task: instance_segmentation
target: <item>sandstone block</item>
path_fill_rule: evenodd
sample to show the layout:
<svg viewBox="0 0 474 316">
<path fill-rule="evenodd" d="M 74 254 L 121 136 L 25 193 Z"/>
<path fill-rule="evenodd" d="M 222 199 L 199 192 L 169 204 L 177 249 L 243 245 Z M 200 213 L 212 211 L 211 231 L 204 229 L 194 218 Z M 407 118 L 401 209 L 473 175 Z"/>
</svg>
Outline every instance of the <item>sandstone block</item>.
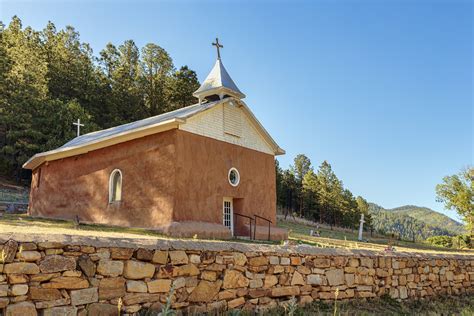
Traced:
<svg viewBox="0 0 474 316">
<path fill-rule="evenodd" d="M 359 259 L 355 258 L 351 258 L 350 260 L 349 258 L 348 265 L 349 267 L 353 267 L 355 268 L 359 266 Z"/>
<path fill-rule="evenodd" d="M 271 296 L 273 297 L 292 296 L 298 296 L 300 292 L 300 291 L 299 287 L 295 286 L 285 286 L 287 287 L 282 287 L 272 288 L 271 291 Z"/>
<path fill-rule="evenodd" d="M 194 264 L 200 264 L 201 262 L 201 260 L 200 255 L 196 254 L 191 254 L 189 257 L 190 262 Z"/>
<path fill-rule="evenodd" d="M 88 305 L 87 309 L 88 311 L 88 315 L 107 316 L 117 316 L 118 314 L 118 310 L 117 305 L 108 304 L 104 303 L 93 303 L 89 305 Z"/>
<path fill-rule="evenodd" d="M 146 293 L 148 290 L 146 283 L 143 281 L 127 280 L 126 283 L 127 291 L 129 292 L 142 293 Z"/>
<path fill-rule="evenodd" d="M 33 282 L 42 282 L 52 280 L 50 279 L 55 278 L 61 276 L 61 274 L 59 273 L 52 273 L 48 274 L 42 274 L 30 275 L 30 281 Z"/>
<path fill-rule="evenodd" d="M 371 292 L 357 292 L 357 297 L 362 298 L 371 298 L 376 297 L 376 294 Z"/>
<path fill-rule="evenodd" d="M 120 276 L 123 272 L 124 265 L 122 261 L 114 260 L 100 260 L 98 265 L 97 268 L 97 273 L 98 273 L 105 276 L 115 277 Z"/>
<path fill-rule="evenodd" d="M 243 297 L 239 297 L 239 298 L 232 300 L 228 302 L 227 301 L 227 305 L 228 309 L 233 309 L 242 305 L 245 304 L 245 298 Z"/>
<path fill-rule="evenodd" d="M 249 283 L 249 281 L 242 273 L 235 270 L 227 270 L 225 273 L 223 283 L 223 287 L 224 289 L 228 289 L 244 287 L 248 287 Z"/>
<path fill-rule="evenodd" d="M 364 258 L 360 258 L 360 265 L 364 267 L 370 268 L 374 268 L 373 267 L 374 262 L 372 258 L 362 257 Z"/>
<path fill-rule="evenodd" d="M 264 287 L 266 288 L 270 288 L 277 284 L 278 284 L 278 278 L 274 275 L 266 275 L 264 281 Z"/>
<path fill-rule="evenodd" d="M 266 296 L 270 294 L 270 290 L 269 289 L 257 288 L 258 289 L 253 289 L 249 290 L 248 295 L 252 298 L 258 298 Z"/>
<path fill-rule="evenodd" d="M 313 263 L 314 267 L 319 268 L 329 268 L 330 266 L 330 260 L 326 258 L 315 258 L 313 261 Z"/>
<path fill-rule="evenodd" d="M 311 269 L 308 268 L 304 266 L 298 266 L 296 270 L 299 273 L 303 275 L 306 275 L 311 274 Z"/>
<path fill-rule="evenodd" d="M 344 284 L 344 270 L 342 269 L 334 269 L 330 270 L 327 270 L 325 274 L 328 281 L 329 285 L 333 286 L 340 285 Z"/>
<path fill-rule="evenodd" d="M 189 263 L 189 259 L 185 251 L 170 251 L 169 254 L 171 264 L 174 265 L 187 264 Z"/>
<path fill-rule="evenodd" d="M 311 285 L 323 285 L 327 284 L 326 276 L 325 278 L 323 275 L 317 274 L 311 274 L 307 276 L 307 283 Z"/>
<path fill-rule="evenodd" d="M 286 257 L 281 257 L 280 260 L 280 265 L 285 266 L 290 265 L 291 261 L 290 262 L 290 258 Z"/>
<path fill-rule="evenodd" d="M 225 290 L 218 293 L 218 300 L 226 300 L 233 299 L 237 297 L 237 291 L 233 289 L 229 290 Z"/>
<path fill-rule="evenodd" d="M 82 272 L 81 271 L 73 270 L 67 270 L 69 271 L 64 271 L 62 274 L 62 276 L 71 277 L 80 277 L 82 276 Z"/>
<path fill-rule="evenodd" d="M 182 265 L 175 267 L 173 267 L 172 275 L 173 277 L 182 276 L 195 276 L 200 274 L 200 271 L 194 264 L 190 263 L 188 264 Z"/>
<path fill-rule="evenodd" d="M 21 261 L 28 262 L 33 262 L 41 259 L 41 254 L 37 251 L 24 251 L 16 253 L 16 257 Z"/>
<path fill-rule="evenodd" d="M 127 306 L 132 305 L 144 303 L 149 303 L 158 302 L 160 299 L 160 294 L 140 293 L 129 293 L 131 294 L 126 294 L 123 299 L 123 303 Z"/>
<path fill-rule="evenodd" d="M 51 282 L 42 284 L 42 287 L 45 288 L 68 289 L 81 289 L 86 288 L 90 285 L 89 284 L 88 280 L 80 278 L 74 277 L 58 277 L 50 280 L 50 281 Z"/>
<path fill-rule="evenodd" d="M 27 275 L 23 274 L 9 274 L 8 277 L 8 282 L 9 284 L 13 284 L 28 283 L 29 278 L 28 277 Z"/>
<path fill-rule="evenodd" d="M 306 284 L 303 277 L 299 272 L 295 271 L 293 274 L 292 280 L 291 281 L 291 285 L 304 285 Z"/>
<path fill-rule="evenodd" d="M 88 277 L 92 277 L 95 275 L 96 271 L 96 266 L 94 262 L 92 261 L 88 255 L 81 255 L 78 259 L 77 264 L 84 274 Z"/>
<path fill-rule="evenodd" d="M 48 255 L 60 255 L 64 253 L 64 250 L 62 249 L 48 249 L 44 250 L 45 254 Z M 69 252 L 69 254 L 74 253 L 78 253 L 80 256 L 80 253 L 76 252 Z"/>
<path fill-rule="evenodd" d="M 65 245 L 59 242 L 39 242 L 37 245 L 40 250 L 51 249 L 57 249 L 65 247 L 63 246 Z"/>
<path fill-rule="evenodd" d="M 400 299 L 404 299 L 408 298 L 408 294 L 407 289 L 405 286 L 401 286 L 398 288 L 399 294 Z"/>
<path fill-rule="evenodd" d="M 217 279 L 217 273 L 214 271 L 202 271 L 200 278 L 203 280 L 212 281 L 216 281 Z"/>
<path fill-rule="evenodd" d="M 258 256 L 260 257 L 254 257 L 249 259 L 249 265 L 252 266 L 264 266 L 268 265 L 268 260 L 267 258 L 263 256 Z"/>
<path fill-rule="evenodd" d="M 27 284 L 14 284 L 11 288 L 11 295 L 16 296 L 24 295 L 28 293 L 28 288 L 29 288 Z"/>
<path fill-rule="evenodd" d="M 77 314 L 77 308 L 74 306 L 62 306 L 58 307 L 48 308 L 43 311 L 43 316 L 76 316 Z"/>
<path fill-rule="evenodd" d="M 70 304 L 70 298 L 62 298 L 60 299 L 44 301 L 37 301 L 35 304 L 35 305 L 37 309 L 41 309 L 52 308 L 52 307 L 68 305 Z"/>
<path fill-rule="evenodd" d="M 263 282 L 262 279 L 253 279 L 255 280 L 250 280 L 249 284 L 249 288 L 253 289 L 262 287 L 263 286 Z"/>
<path fill-rule="evenodd" d="M 346 274 L 344 275 L 345 281 L 345 285 L 349 286 L 349 287 L 353 286 L 355 281 L 355 277 L 354 274 Z"/>
<path fill-rule="evenodd" d="M 38 274 L 40 271 L 39 267 L 34 263 L 16 262 L 14 263 L 9 263 L 4 266 L 4 273 L 7 274 Z"/>
<path fill-rule="evenodd" d="M 152 260 L 153 263 L 161 264 L 162 265 L 167 264 L 168 258 L 168 251 L 166 251 L 156 250 L 153 255 Z"/>
<path fill-rule="evenodd" d="M 214 298 L 218 294 L 222 284 L 222 281 L 219 280 L 215 282 L 211 282 L 202 280 L 199 283 L 191 293 L 188 299 L 190 303 L 191 302 L 211 302 Z"/>
<path fill-rule="evenodd" d="M 269 259 L 269 263 L 272 265 L 279 265 L 280 263 L 279 257 L 275 256 L 269 256 L 268 259 Z"/>
<path fill-rule="evenodd" d="M 186 286 L 186 279 L 184 277 L 180 277 L 174 280 L 173 279 L 172 285 L 175 290 L 177 290 Z"/>
<path fill-rule="evenodd" d="M 159 280 L 155 280 L 148 282 L 147 281 L 148 292 L 151 293 L 167 293 L 170 291 L 171 287 L 171 280 L 161 279 L 157 279 Z"/>
<path fill-rule="evenodd" d="M 133 255 L 134 249 L 132 248 L 124 248 L 112 247 L 114 248 L 110 248 L 110 258 L 113 259 L 126 260 L 130 259 Z"/>
<path fill-rule="evenodd" d="M 0 298 L 0 308 L 5 308 L 9 303 L 9 299 L 7 298 Z"/>
<path fill-rule="evenodd" d="M 16 241 L 12 240 L 8 240 L 3 246 L 2 252 L 3 260 L 2 258 L 3 263 L 8 263 L 13 262 L 14 259 L 18 248 L 18 244 Z"/>
<path fill-rule="evenodd" d="M 37 316 L 37 312 L 34 304 L 30 302 L 22 302 L 13 304 L 7 306 L 6 311 L 6 316 L 19 316 L 17 315 L 26 316 Z"/>
<path fill-rule="evenodd" d="M 100 280 L 99 285 L 99 300 L 106 300 L 125 296 L 126 291 L 125 288 L 125 279 L 121 277 L 113 277 L 111 278 L 104 278 Z"/>
<path fill-rule="evenodd" d="M 30 287 L 29 292 L 30 290 L 29 295 L 31 300 L 38 300 L 45 301 L 61 299 L 62 297 L 61 292 L 57 289 L 47 289 L 35 287 Z"/>
<path fill-rule="evenodd" d="M 151 261 L 153 257 L 154 253 L 152 250 L 141 248 L 140 248 L 137 250 L 136 257 L 138 260 L 147 261 Z"/>
<path fill-rule="evenodd" d="M 153 277 L 155 270 L 155 266 L 153 265 L 154 264 L 137 261 L 127 260 L 129 261 L 126 261 L 124 266 L 123 273 L 124 277 L 128 279 L 140 279 L 149 278 Z"/>
<path fill-rule="evenodd" d="M 291 265 L 296 266 L 298 266 L 302 264 L 302 258 L 300 257 L 291 257 L 290 260 L 291 261 Z"/>
<path fill-rule="evenodd" d="M 39 267 L 42 273 L 51 273 L 64 271 L 69 270 L 76 270 L 76 261 L 74 258 L 57 255 L 49 255 L 44 258 L 40 263 Z"/>
<path fill-rule="evenodd" d="M 94 287 L 95 288 L 89 288 L 78 290 L 74 290 L 70 292 L 71 302 L 72 305 L 79 305 L 88 304 L 96 302 L 98 302 L 98 289 Z"/>
<path fill-rule="evenodd" d="M 244 266 L 247 262 L 247 258 L 243 253 L 235 252 L 232 255 L 234 260 L 234 264 L 238 266 Z"/>
</svg>

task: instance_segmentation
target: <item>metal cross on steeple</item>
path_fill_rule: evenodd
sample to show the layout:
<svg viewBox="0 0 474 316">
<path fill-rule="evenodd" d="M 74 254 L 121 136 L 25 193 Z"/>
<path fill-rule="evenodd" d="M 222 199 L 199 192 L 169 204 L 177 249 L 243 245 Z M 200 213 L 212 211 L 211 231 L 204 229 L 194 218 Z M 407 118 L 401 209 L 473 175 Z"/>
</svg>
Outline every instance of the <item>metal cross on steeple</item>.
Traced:
<svg viewBox="0 0 474 316">
<path fill-rule="evenodd" d="M 76 122 L 72 124 L 77 126 L 77 136 L 80 136 L 80 127 L 85 125 L 80 123 L 80 119 L 78 119 L 77 122 Z"/>
<path fill-rule="evenodd" d="M 220 44 L 218 39 L 216 36 L 216 42 L 211 44 L 214 46 L 216 46 L 218 59 L 220 60 L 220 48 L 223 48 L 223 45 Z"/>
</svg>

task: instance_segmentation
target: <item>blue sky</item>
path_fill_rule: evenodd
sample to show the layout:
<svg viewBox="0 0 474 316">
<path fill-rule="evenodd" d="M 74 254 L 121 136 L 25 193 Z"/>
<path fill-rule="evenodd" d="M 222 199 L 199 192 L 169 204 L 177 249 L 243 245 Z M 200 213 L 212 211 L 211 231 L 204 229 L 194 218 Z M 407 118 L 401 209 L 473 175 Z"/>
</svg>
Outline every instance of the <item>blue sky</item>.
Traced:
<svg viewBox="0 0 474 316">
<path fill-rule="evenodd" d="M 187 65 L 198 73 L 199 79 L 203 80 L 215 61 L 215 50 L 210 44 L 217 35 L 223 44 L 222 59 L 228 71 L 241 90 L 247 95 L 246 102 L 287 154 L 279 159 L 283 167 L 289 166 L 297 153 L 306 153 L 316 168 L 324 159 L 331 163 L 337 175 L 353 193 L 388 208 L 411 204 L 430 207 L 455 218 L 454 212 L 447 212 L 435 200 L 434 186 L 446 175 L 455 173 L 473 162 L 473 53 L 473 5 L 470 1 L 179 1 L 0 1 L 0 20 L 7 24 L 15 13 L 27 25 L 40 30 L 51 19 L 59 29 L 71 24 L 80 32 L 82 41 L 90 43 L 96 55 L 109 41 L 117 45 L 131 38 L 140 47 L 149 42 L 157 43 L 170 53 L 176 66 Z"/>
</svg>

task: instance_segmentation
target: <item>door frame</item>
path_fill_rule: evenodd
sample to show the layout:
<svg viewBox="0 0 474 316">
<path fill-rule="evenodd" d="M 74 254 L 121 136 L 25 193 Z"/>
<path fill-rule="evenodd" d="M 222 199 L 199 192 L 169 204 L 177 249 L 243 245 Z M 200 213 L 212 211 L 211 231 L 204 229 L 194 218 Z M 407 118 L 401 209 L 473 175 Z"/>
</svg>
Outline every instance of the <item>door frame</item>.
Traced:
<svg viewBox="0 0 474 316">
<path fill-rule="evenodd" d="M 230 202 L 230 222 L 231 226 L 230 228 L 232 236 L 234 236 L 234 215 L 233 202 L 233 198 L 229 197 L 224 197 L 223 200 L 222 208 L 223 222 L 222 222 L 225 227 L 227 227 L 225 224 L 225 202 Z"/>
</svg>

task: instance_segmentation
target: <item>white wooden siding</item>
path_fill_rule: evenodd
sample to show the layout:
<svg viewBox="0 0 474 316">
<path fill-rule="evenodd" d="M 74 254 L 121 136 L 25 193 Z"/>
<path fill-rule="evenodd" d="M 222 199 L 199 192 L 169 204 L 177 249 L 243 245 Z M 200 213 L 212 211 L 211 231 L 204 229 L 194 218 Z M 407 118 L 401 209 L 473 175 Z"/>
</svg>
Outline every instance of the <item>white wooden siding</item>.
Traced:
<svg viewBox="0 0 474 316">
<path fill-rule="evenodd" d="M 238 137 L 242 137 L 242 112 L 237 106 L 227 103 L 223 105 L 224 117 L 224 132 L 231 135 Z"/>
<path fill-rule="evenodd" d="M 225 103 L 216 106 L 212 108 L 187 119 L 185 124 L 179 124 L 179 129 L 200 135 L 212 138 L 255 150 L 269 154 L 274 155 L 274 152 L 271 147 L 264 139 L 257 130 L 242 109 L 237 107 L 227 112 L 231 114 L 231 119 L 225 127 L 225 113 L 224 106 L 232 106 Z M 234 135 L 238 132 L 238 128 L 235 117 L 240 117 L 240 137 Z M 227 130 L 233 130 L 228 134 Z"/>
</svg>

